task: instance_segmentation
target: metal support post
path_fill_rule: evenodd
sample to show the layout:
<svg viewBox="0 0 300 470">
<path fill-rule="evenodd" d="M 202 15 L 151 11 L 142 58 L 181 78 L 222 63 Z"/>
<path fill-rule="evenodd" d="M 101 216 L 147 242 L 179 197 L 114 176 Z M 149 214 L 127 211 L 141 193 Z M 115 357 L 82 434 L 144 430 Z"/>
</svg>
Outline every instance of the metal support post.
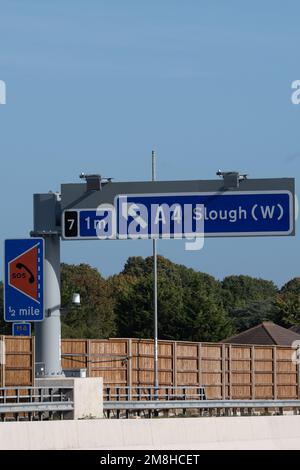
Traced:
<svg viewBox="0 0 300 470">
<path fill-rule="evenodd" d="M 153 238 L 153 270 L 154 282 L 153 291 L 154 297 L 153 295 L 154 305 L 154 399 L 158 399 L 158 390 L 159 386 L 158 381 L 158 307 L 157 276 L 157 240 Z M 152 181 L 156 181 L 156 158 L 155 151 L 152 151 Z"/>
<path fill-rule="evenodd" d="M 36 356 L 37 362 L 44 365 L 44 371 L 43 375 L 47 377 L 59 376 L 63 376 L 61 365 L 61 334 L 60 305 L 61 301 L 60 296 L 60 239 L 58 235 L 50 235 L 44 237 L 45 241 L 45 268 L 44 272 L 45 284 L 45 320 L 36 324 Z"/>
</svg>

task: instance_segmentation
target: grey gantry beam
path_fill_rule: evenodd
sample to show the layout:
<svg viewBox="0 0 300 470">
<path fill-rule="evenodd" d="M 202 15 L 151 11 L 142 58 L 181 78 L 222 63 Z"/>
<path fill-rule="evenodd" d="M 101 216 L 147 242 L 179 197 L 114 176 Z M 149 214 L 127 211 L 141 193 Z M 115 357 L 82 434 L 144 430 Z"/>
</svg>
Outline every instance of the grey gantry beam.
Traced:
<svg viewBox="0 0 300 470">
<path fill-rule="evenodd" d="M 107 203 L 113 204 L 115 197 L 119 195 L 142 194 L 191 193 L 220 193 L 229 191 L 234 192 L 289 190 L 293 195 L 295 190 L 295 183 L 293 178 L 264 178 L 260 179 L 246 179 L 241 182 L 238 187 L 227 187 L 222 179 L 214 180 L 187 180 L 169 181 L 117 182 L 109 181 L 102 185 L 101 190 L 88 190 L 87 184 L 78 183 L 61 185 L 61 212 L 70 209 L 86 209 L 97 208 L 100 204 Z"/>
</svg>

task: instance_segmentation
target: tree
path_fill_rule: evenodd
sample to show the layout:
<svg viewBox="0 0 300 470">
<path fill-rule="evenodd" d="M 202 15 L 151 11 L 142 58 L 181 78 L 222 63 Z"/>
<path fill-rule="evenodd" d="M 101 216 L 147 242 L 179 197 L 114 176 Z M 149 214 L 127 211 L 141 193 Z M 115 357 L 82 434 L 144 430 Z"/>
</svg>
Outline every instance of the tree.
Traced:
<svg viewBox="0 0 300 470">
<path fill-rule="evenodd" d="M 211 276 L 207 274 L 188 269 L 184 266 L 180 266 L 180 270 L 183 282 L 184 295 L 184 299 L 183 303 L 186 314 L 185 337 L 189 340 L 194 341 L 218 341 L 232 334 L 233 330 L 232 322 L 223 306 L 221 283 Z"/>
<path fill-rule="evenodd" d="M 135 256 L 137 257 L 129 257 L 126 263 L 122 272 L 123 275 L 135 276 L 136 277 L 142 276 L 147 272 L 149 275 L 149 266 L 147 266 L 147 262 L 144 258 L 140 256 Z"/>
<path fill-rule="evenodd" d="M 139 279 L 144 279 L 126 274 L 119 274 L 108 279 L 109 289 L 113 298 L 114 306 L 114 312 L 116 320 L 117 330 L 117 335 L 121 337 L 129 337 L 134 336 L 138 337 L 147 330 L 149 311 L 147 295 L 148 291 L 139 283 Z"/>
<path fill-rule="evenodd" d="M 232 325 L 223 307 L 220 283 L 211 276 L 204 274 L 174 263 L 159 255 L 158 260 L 158 331 L 160 339 L 209 341 L 222 339 L 232 333 Z M 120 275 L 111 278 L 111 282 L 116 285 L 115 290 L 116 297 L 115 302 L 115 312 L 119 336 L 153 338 L 153 257 L 144 258 L 137 257 L 128 259 L 123 271 Z M 130 283 L 120 281 L 125 278 Z"/>
<path fill-rule="evenodd" d="M 113 288 L 115 295 L 115 310 L 119 336 L 153 338 L 153 262 L 152 258 L 143 259 L 139 257 L 129 259 L 120 275 L 112 277 L 110 281 L 114 287 Z M 158 308 L 159 312 L 158 323 L 158 327 L 161 339 L 179 339 L 180 333 L 180 325 L 182 310 L 182 302 L 181 291 L 178 287 L 178 283 L 180 279 L 173 264 L 169 261 L 161 257 L 158 257 Z"/>
<path fill-rule="evenodd" d="M 240 307 L 244 307 L 250 302 L 268 299 L 276 296 L 278 290 L 273 282 L 259 278 L 255 278 L 244 275 L 234 275 L 223 278 L 222 284 L 224 303 L 225 307 L 229 309 L 235 309 Z"/>
<path fill-rule="evenodd" d="M 296 324 L 300 324 L 300 278 L 296 277 L 285 284 L 281 289 L 279 293 L 276 297 L 276 315 L 278 322 L 285 326 L 290 326 Z"/>
<path fill-rule="evenodd" d="M 86 338 L 106 338 L 115 335 L 116 329 L 113 304 L 106 281 L 101 276 L 97 270 L 92 268 L 86 264 L 80 264 L 79 266 L 63 264 L 61 266 L 61 281 L 62 305 L 69 305 L 71 297 L 74 292 L 78 292 L 81 296 L 81 307 L 75 307 L 69 306 L 62 314 L 62 334 L 64 337 L 77 338 L 81 337 Z"/>
<path fill-rule="evenodd" d="M 235 331 L 241 332 L 246 330 L 263 322 L 267 320 L 271 320 L 276 322 L 276 317 L 275 315 L 276 309 L 273 298 L 268 299 L 255 301 L 251 301 L 244 307 L 234 310 L 234 314 L 232 317 L 233 324 L 235 328 Z"/>
<path fill-rule="evenodd" d="M 162 256 L 158 256 L 158 333 L 160 339 L 199 341 L 218 341 L 255 325 L 265 320 L 272 320 L 285 326 L 300 322 L 300 278 L 291 279 L 279 292 L 274 282 L 243 275 L 226 277 L 223 281 L 218 281 L 212 276 L 172 262 Z M 129 257 L 122 272 L 105 280 L 98 271 L 86 264 L 74 265 L 61 264 L 61 274 L 62 310 L 62 337 L 79 338 L 105 338 L 114 336 L 152 338 L 154 329 L 153 286 L 153 257 Z M 3 283 L 0 281 L 0 321 L 1 333 L 10 334 L 11 326 L 3 321 Z M 82 300 L 80 308 L 69 305 L 73 292 L 79 292 Z"/>
<path fill-rule="evenodd" d="M 223 297 L 224 306 L 234 325 L 236 332 L 240 332 L 265 320 L 275 320 L 276 308 L 274 303 L 278 290 L 274 283 L 270 281 L 258 278 L 253 278 L 249 276 L 240 275 L 238 276 L 229 276 L 225 278 L 222 283 Z"/>
</svg>

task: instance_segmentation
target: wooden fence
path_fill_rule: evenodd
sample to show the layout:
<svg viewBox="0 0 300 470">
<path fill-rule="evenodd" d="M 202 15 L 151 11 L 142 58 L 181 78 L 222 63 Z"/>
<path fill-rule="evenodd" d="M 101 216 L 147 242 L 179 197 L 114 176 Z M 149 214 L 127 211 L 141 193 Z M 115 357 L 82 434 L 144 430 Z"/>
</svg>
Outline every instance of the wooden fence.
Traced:
<svg viewBox="0 0 300 470">
<path fill-rule="evenodd" d="M 293 349 L 289 347 L 238 345 L 173 341 L 159 341 L 158 353 L 159 357 L 159 373 L 158 380 L 160 386 L 203 385 L 208 399 L 297 399 L 299 395 L 299 374 L 297 365 L 292 362 Z M 107 340 L 62 340 L 62 363 L 64 369 L 86 368 L 88 377 L 103 377 L 105 386 L 122 387 L 129 386 L 133 387 L 154 385 L 154 364 L 153 360 L 154 350 L 153 341 L 133 339 L 111 339 Z"/>
<path fill-rule="evenodd" d="M 208 399 L 299 399 L 299 371 L 297 365 L 292 362 L 293 349 L 289 347 L 238 345 L 173 341 L 159 341 L 159 378 L 159 385 L 165 387 L 203 385 Z M 129 387 L 150 386 L 154 384 L 154 350 L 153 341 L 136 339 L 76 340 L 64 339 L 62 343 L 62 369 L 74 369 L 85 368 L 89 377 L 103 377 L 106 387 Z M 5 361 L 0 360 L 0 386 L 19 386 L 34 385 L 34 338 L 0 336 L 0 358 L 3 353 L 3 346 L 5 342 Z"/>
<path fill-rule="evenodd" d="M 35 362 L 34 355 L 34 337 L 26 337 L 0 336 L 0 387 L 11 386 L 29 386 L 34 384 L 34 372 L 35 368 L 34 366 Z"/>
</svg>

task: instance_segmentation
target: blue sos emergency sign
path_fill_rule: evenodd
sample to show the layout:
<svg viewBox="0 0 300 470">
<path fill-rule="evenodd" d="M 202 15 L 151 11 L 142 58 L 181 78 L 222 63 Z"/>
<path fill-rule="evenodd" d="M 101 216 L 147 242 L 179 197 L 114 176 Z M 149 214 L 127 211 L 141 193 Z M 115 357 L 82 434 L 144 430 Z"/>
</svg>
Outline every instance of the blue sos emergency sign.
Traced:
<svg viewBox="0 0 300 470">
<path fill-rule="evenodd" d="M 5 268 L 4 303 L 4 315 L 5 321 L 11 322 L 24 321 L 42 321 L 44 318 L 44 240 L 41 238 L 30 238 L 28 239 L 13 239 L 5 240 Z"/>
</svg>

